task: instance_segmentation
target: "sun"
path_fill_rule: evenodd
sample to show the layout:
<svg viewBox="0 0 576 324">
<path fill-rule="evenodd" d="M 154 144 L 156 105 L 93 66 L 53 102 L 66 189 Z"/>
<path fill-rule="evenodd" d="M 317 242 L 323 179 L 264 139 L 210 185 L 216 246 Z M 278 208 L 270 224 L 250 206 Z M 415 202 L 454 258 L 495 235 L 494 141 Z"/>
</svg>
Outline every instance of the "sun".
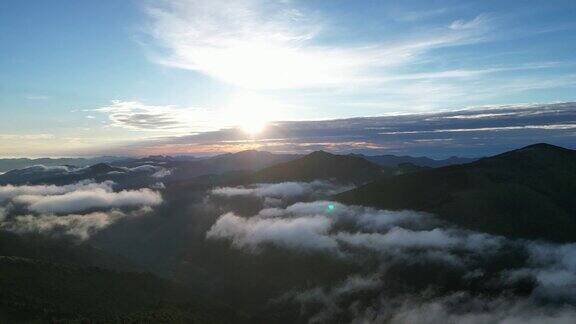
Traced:
<svg viewBox="0 0 576 324">
<path fill-rule="evenodd" d="M 265 130 L 267 122 L 263 121 L 254 120 L 252 121 L 249 120 L 242 122 L 239 126 L 241 130 L 250 135 L 254 136 L 259 134 Z"/>
<path fill-rule="evenodd" d="M 228 106 L 227 110 L 230 117 L 230 124 L 238 128 L 250 136 L 255 136 L 265 131 L 270 122 L 279 109 L 278 105 L 263 96 L 251 93 L 242 93 L 233 97 Z"/>
</svg>

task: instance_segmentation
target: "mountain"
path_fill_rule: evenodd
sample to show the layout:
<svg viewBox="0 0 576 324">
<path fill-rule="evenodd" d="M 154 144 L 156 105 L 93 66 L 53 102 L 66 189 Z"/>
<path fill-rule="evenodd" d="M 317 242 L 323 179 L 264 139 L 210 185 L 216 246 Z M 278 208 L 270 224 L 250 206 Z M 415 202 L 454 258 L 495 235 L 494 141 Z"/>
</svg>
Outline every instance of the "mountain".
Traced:
<svg viewBox="0 0 576 324">
<path fill-rule="evenodd" d="M 53 184 L 62 185 L 88 179 L 93 179 L 97 181 L 113 180 L 123 187 L 134 187 L 151 185 L 159 181 L 168 183 L 188 180 L 197 177 L 222 174 L 227 172 L 254 171 L 279 163 L 289 161 L 300 157 L 300 155 L 282 154 L 251 150 L 230 154 L 224 154 L 208 158 L 202 159 L 185 156 L 181 157 L 154 156 L 138 159 L 119 159 L 109 163 L 99 163 L 86 167 L 79 167 L 70 165 L 52 166 L 38 165 L 26 168 L 12 170 L 0 175 L 0 185 L 5 184 L 19 185 L 24 184 Z M 158 171 L 162 171 L 160 176 L 151 176 Z"/>
<path fill-rule="evenodd" d="M 0 322 L 4 323 L 27 322 L 99 322 L 200 323 L 235 323 L 244 321 L 243 317 L 228 307 L 207 297 L 199 297 L 192 292 L 197 290 L 158 277 L 150 273 L 136 272 L 137 267 L 122 258 L 110 255 L 86 243 L 80 243 L 65 239 L 57 239 L 39 235 L 21 235 L 0 231 Z"/>
<path fill-rule="evenodd" d="M 409 209 L 433 213 L 442 218 L 467 228 L 515 238 L 540 239 L 562 242 L 576 241 L 576 201 L 573 195 L 576 190 L 576 151 L 547 144 L 537 144 L 480 160 L 472 163 L 445 167 L 380 179 L 361 187 L 338 195 L 335 199 L 347 203 L 396 210 Z"/>
<path fill-rule="evenodd" d="M 37 166 L 43 166 L 47 167 L 54 166 L 72 165 L 78 167 L 84 167 L 99 163 L 107 163 L 117 161 L 125 160 L 129 158 L 106 156 L 90 158 L 38 158 L 36 159 L 22 158 L 0 159 L 0 173 L 16 169 L 22 169 Z"/>
<path fill-rule="evenodd" d="M 109 180 L 114 180 L 113 173 L 123 173 L 127 170 L 118 167 L 114 167 L 105 163 L 99 163 L 86 167 L 79 167 L 67 165 L 46 167 L 41 165 L 20 169 L 15 169 L 0 175 L 0 184 L 14 184 L 12 185 L 46 183 L 58 185 L 71 183 L 87 179 L 95 179 L 100 181 Z"/>
<path fill-rule="evenodd" d="M 454 156 L 446 159 L 441 160 L 437 160 L 426 157 L 399 156 L 393 155 L 384 155 L 370 156 L 359 154 L 353 154 L 353 155 L 361 157 L 367 160 L 382 166 L 391 167 L 396 167 L 402 164 L 409 163 L 421 167 L 431 167 L 431 168 L 447 166 L 451 165 L 468 163 L 476 161 L 478 159 L 472 158 L 468 158 L 458 157 Z"/>
<path fill-rule="evenodd" d="M 18 257 L 0 256 L 0 322 L 12 323 L 19 322 L 34 322 L 135 323 L 139 322 L 154 323 L 238 323 L 242 319 L 233 310 L 217 303 L 196 298 L 183 287 L 176 286 L 170 282 L 145 273 L 118 272 L 96 268 L 67 265 Z"/>
<path fill-rule="evenodd" d="M 251 179 L 255 182 L 307 181 L 311 181 L 321 179 L 330 179 L 343 182 L 356 183 L 363 183 L 391 173 L 392 171 L 386 168 L 381 167 L 360 157 L 331 154 L 323 151 L 316 151 L 298 159 L 268 167 L 253 174 Z"/>
</svg>

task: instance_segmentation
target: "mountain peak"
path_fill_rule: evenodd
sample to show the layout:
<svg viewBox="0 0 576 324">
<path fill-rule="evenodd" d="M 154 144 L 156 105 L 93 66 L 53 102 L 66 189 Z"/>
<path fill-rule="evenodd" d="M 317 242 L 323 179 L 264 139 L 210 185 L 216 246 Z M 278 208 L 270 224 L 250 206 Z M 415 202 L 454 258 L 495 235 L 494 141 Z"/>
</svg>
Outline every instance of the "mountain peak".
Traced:
<svg viewBox="0 0 576 324">
<path fill-rule="evenodd" d="M 558 150 L 565 151 L 566 149 L 561 147 L 546 143 L 538 143 L 530 145 L 529 145 L 519 149 L 518 151 L 529 150 Z"/>
<path fill-rule="evenodd" d="M 525 161 L 529 159 L 532 160 L 539 160 L 544 161 L 550 159 L 550 158 L 555 159 L 564 156 L 573 156 L 575 151 L 565 148 L 545 143 L 537 143 L 514 150 L 506 152 L 483 160 L 520 160 Z"/>
<path fill-rule="evenodd" d="M 320 179 L 332 179 L 345 182 L 354 183 L 363 183 L 384 175 L 383 168 L 363 158 L 347 155 L 337 155 L 322 151 L 315 151 L 303 157 L 287 162 L 275 165 L 262 170 L 255 174 L 256 181 L 265 182 L 300 181 L 310 181 Z"/>
<path fill-rule="evenodd" d="M 313 152 L 308 154 L 307 157 L 314 158 L 322 158 L 331 157 L 335 156 L 335 155 L 328 152 L 321 150 L 317 150 L 319 151 L 313 151 Z"/>
<path fill-rule="evenodd" d="M 116 170 L 113 167 L 105 163 L 99 163 L 94 165 L 93 165 L 88 168 L 91 172 L 100 173 L 105 173 Z"/>
<path fill-rule="evenodd" d="M 576 207 L 573 195 L 576 189 L 576 151 L 547 144 L 539 143 L 491 157 L 484 158 L 476 162 L 428 170 L 381 179 L 337 196 L 337 200 L 351 204 L 398 210 L 409 209 L 432 213 L 443 219 L 469 229 L 517 238 L 540 239 L 563 242 L 575 240 L 576 222 L 572 216 Z"/>
</svg>

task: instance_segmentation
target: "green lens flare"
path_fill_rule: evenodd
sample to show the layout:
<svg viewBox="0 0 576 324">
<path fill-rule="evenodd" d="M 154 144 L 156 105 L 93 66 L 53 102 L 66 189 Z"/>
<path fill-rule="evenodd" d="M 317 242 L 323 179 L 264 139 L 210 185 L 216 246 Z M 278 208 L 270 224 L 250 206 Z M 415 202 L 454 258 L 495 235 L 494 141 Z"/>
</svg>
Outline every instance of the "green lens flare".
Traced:
<svg viewBox="0 0 576 324">
<path fill-rule="evenodd" d="M 328 210 L 331 211 L 335 209 L 335 205 L 331 204 L 328 205 Z"/>
</svg>

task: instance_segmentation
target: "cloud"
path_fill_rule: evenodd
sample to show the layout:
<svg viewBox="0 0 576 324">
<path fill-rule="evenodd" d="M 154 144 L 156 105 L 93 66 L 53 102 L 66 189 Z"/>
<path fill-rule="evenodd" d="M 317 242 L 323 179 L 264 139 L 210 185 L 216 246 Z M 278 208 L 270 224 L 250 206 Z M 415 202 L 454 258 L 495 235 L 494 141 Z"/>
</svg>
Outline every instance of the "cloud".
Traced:
<svg viewBox="0 0 576 324">
<path fill-rule="evenodd" d="M 126 216 L 120 212 L 97 212 L 84 215 L 66 215 L 62 216 L 50 215 L 38 215 L 40 216 L 28 215 L 16 216 L 11 221 L 0 223 L 1 229 L 20 234 L 27 233 L 37 233 L 48 234 L 56 236 L 65 235 L 73 236 L 81 240 L 86 240 L 94 233 L 102 229 L 107 227 L 117 219 Z"/>
<path fill-rule="evenodd" d="M 0 203 L 19 196 L 45 196 L 60 195 L 77 191 L 88 191 L 99 190 L 103 192 L 112 192 L 112 188 L 114 184 L 112 181 L 105 181 L 100 183 L 96 183 L 90 180 L 85 180 L 73 184 L 60 186 L 52 185 L 21 185 L 23 186 L 6 185 L 0 186 Z"/>
<path fill-rule="evenodd" d="M 453 323 L 471 324 L 484 323 L 530 324 L 547 323 L 573 323 L 576 319 L 576 313 L 572 308 L 536 306 L 528 300 L 519 300 L 500 298 L 491 299 L 474 297 L 466 294 L 456 294 L 427 302 L 420 302 L 413 300 L 406 301 L 401 307 L 387 313 L 369 312 L 357 318 L 353 323 L 377 322 L 383 322 L 383 314 L 386 314 L 387 323 L 395 324 L 406 323 L 425 323 L 430 324 Z"/>
<path fill-rule="evenodd" d="M 507 47 L 492 46 L 490 55 L 486 55 L 481 43 L 492 42 L 502 43 L 520 38 L 543 28 L 535 27 L 519 32 L 509 14 L 487 13 L 466 6 L 413 8 L 408 4 L 397 5 L 383 4 L 373 8 L 374 13 L 357 15 L 362 6 L 350 12 L 350 17 L 337 14 L 321 5 L 289 1 L 239 0 L 232 5 L 226 0 L 163 0 L 144 4 L 145 20 L 141 40 L 152 60 L 164 66 L 193 71 L 210 77 L 240 92 L 249 91 L 274 97 L 273 101 L 282 103 L 279 116 L 267 120 L 286 120 L 286 114 L 303 119 L 323 118 L 327 111 L 320 107 L 329 107 L 333 117 L 347 117 L 359 113 L 350 106 L 361 107 L 361 114 L 371 116 L 383 112 L 436 110 L 465 105 L 474 105 L 499 102 L 524 101 L 529 97 L 521 94 L 538 89 L 562 89 L 576 85 L 572 62 L 510 60 L 511 53 Z M 265 108 L 251 114 L 259 118 L 270 113 Z M 534 19 L 525 21 L 526 26 L 534 26 Z M 242 107 L 250 112 L 252 107 Z"/>
<path fill-rule="evenodd" d="M 95 233 L 107 227 L 125 217 L 139 216 L 149 213 L 152 207 L 162 203 L 162 198 L 159 192 L 146 188 L 131 190 L 114 191 L 115 182 L 109 181 L 97 183 L 92 180 L 85 180 L 77 183 L 59 186 L 55 185 L 28 185 L 16 186 L 10 185 L 0 186 L 0 230 L 9 231 L 16 233 L 37 233 L 55 236 L 72 236 L 84 241 Z"/>
<path fill-rule="evenodd" d="M 485 234 L 473 233 L 452 229 L 433 228 L 437 223 L 430 215 L 409 211 L 396 212 L 353 206 L 347 206 L 327 200 L 307 203 L 297 203 L 284 208 L 265 208 L 256 215 L 247 219 L 231 213 L 221 216 L 206 235 L 211 239 L 230 239 L 236 248 L 247 248 L 254 252 L 261 245 L 271 244 L 304 250 L 330 250 L 338 254 L 346 254 L 350 247 L 386 253 L 400 249 L 446 250 L 445 254 L 428 255 L 435 258 L 445 256 L 445 260 L 452 260 L 451 252 L 461 250 L 479 252 L 486 250 L 494 251 L 499 249 L 502 243 L 499 238 Z M 404 228 L 400 226 L 404 226 L 417 229 Z M 297 232 L 306 237 L 294 234 Z"/>
<path fill-rule="evenodd" d="M 30 215 L 21 215 L 13 217 L 5 222 L 0 219 L 0 229 L 20 234 L 31 233 L 44 234 L 52 236 L 71 236 L 81 240 L 86 240 L 96 233 L 108 227 L 119 220 L 126 217 L 135 217 L 142 216 L 150 211 L 146 209 L 142 209 L 129 213 L 125 213 L 118 210 L 113 210 L 106 212 L 97 212 L 85 214 L 73 214 L 57 216 L 52 214 Z"/>
<path fill-rule="evenodd" d="M 296 249 L 309 250 L 328 250 L 335 249 L 337 246 L 334 240 L 325 235 L 330 228 L 332 222 L 329 218 L 322 216 L 316 216 L 288 219 L 246 219 L 229 213 L 220 217 L 216 223 L 207 233 L 207 238 L 212 239 L 218 239 L 222 238 L 231 239 L 233 245 L 238 248 L 246 248 L 254 251 L 258 250 L 261 245 L 269 244 Z"/>
<path fill-rule="evenodd" d="M 571 102 L 550 104 L 528 104 L 484 106 L 441 112 L 404 114 L 387 116 L 313 121 L 273 122 L 260 134 L 250 138 L 240 132 L 232 130 L 223 130 L 198 134 L 194 136 L 173 137 L 152 143 L 141 143 L 132 148 L 142 153 L 191 152 L 236 151 L 249 148 L 279 152 L 306 152 L 322 149 L 339 153 L 396 154 L 425 155 L 435 157 L 446 157 L 455 155 L 478 156 L 493 154 L 527 145 L 533 144 L 536 137 L 539 141 L 574 148 L 573 135 L 576 124 L 576 104 Z"/>
<path fill-rule="evenodd" d="M 395 227 L 385 234 L 373 233 L 357 233 L 353 234 L 347 233 L 338 233 L 338 239 L 350 245 L 366 247 L 376 250 L 380 250 L 384 248 L 400 248 L 404 247 L 431 248 L 454 248 L 459 242 L 456 238 L 452 237 L 445 232 L 439 229 L 435 229 L 428 231 L 413 231 Z"/>
<path fill-rule="evenodd" d="M 232 248 L 252 254 L 259 254 L 269 247 L 281 248 L 299 255 L 321 254 L 333 256 L 346 269 L 357 269 L 340 281 L 325 282 L 320 286 L 285 291 L 275 302 L 286 308 L 283 303 L 296 303 L 301 311 L 300 317 L 311 323 L 324 323 L 347 317 L 351 323 L 509 323 L 572 322 L 576 317 L 576 244 L 555 244 L 535 241 L 517 240 L 461 229 L 451 224 L 438 220 L 432 215 L 410 211 L 389 211 L 357 206 L 350 206 L 328 201 L 299 202 L 286 205 L 287 198 L 279 197 L 275 207 L 266 207 L 250 217 L 229 213 L 220 216 L 207 233 L 207 239 L 229 241 Z M 256 194 L 251 192 L 239 192 L 240 196 Z"/>
<path fill-rule="evenodd" d="M 209 124 L 214 119 L 213 115 L 213 111 L 203 108 L 182 108 L 171 106 L 159 106 L 149 105 L 136 101 L 129 101 L 113 100 L 110 105 L 90 110 L 92 111 L 107 114 L 112 126 L 141 131 L 157 131 L 177 133 L 188 133 L 199 130 L 205 131 L 215 128 Z"/>
<path fill-rule="evenodd" d="M 314 181 L 312 182 L 288 182 L 264 184 L 254 184 L 249 186 L 227 187 L 221 187 L 211 190 L 211 195 L 222 196 L 226 196 L 230 197 L 235 196 L 247 196 L 251 195 L 263 198 L 267 197 L 272 198 L 282 198 L 282 199 L 299 197 L 313 195 L 311 194 L 332 195 L 352 188 L 324 181 Z"/>
<path fill-rule="evenodd" d="M 172 171 L 168 169 L 163 168 L 159 170 L 152 174 L 152 177 L 158 179 L 164 178 L 170 176 L 172 173 Z"/>
<path fill-rule="evenodd" d="M 46 140 L 55 139 L 55 136 L 51 134 L 0 134 L 0 140 Z"/>
<path fill-rule="evenodd" d="M 319 44 L 318 39 L 325 35 L 329 29 L 322 17 L 297 7 L 291 2 L 271 2 L 247 0 L 236 1 L 233 5 L 226 1 L 167 0 L 145 6 L 149 21 L 148 34 L 160 52 L 155 59 L 161 64 L 173 67 L 198 71 L 227 83 L 244 88 L 258 89 L 338 87 L 386 81 L 386 73 L 380 70 L 414 61 L 421 54 L 436 48 L 466 44 L 477 42 L 487 30 L 487 16 L 481 15 L 470 21 L 454 21 L 450 28 L 431 28 L 432 32 L 421 35 L 406 36 L 406 39 L 394 42 L 384 39 L 354 45 L 345 43 Z"/>
<path fill-rule="evenodd" d="M 58 195 L 21 195 L 14 198 L 14 202 L 18 203 L 25 204 L 29 210 L 41 213 L 61 213 L 76 212 L 96 208 L 112 208 L 125 207 L 154 206 L 162 203 L 162 198 L 160 194 L 147 188 L 135 190 L 124 190 L 117 192 L 112 192 L 99 188 L 87 190 L 79 190 Z"/>
<path fill-rule="evenodd" d="M 461 19 L 455 21 L 451 24 L 450 25 L 450 29 L 457 30 L 462 30 L 478 28 L 485 24 L 489 21 L 489 16 L 485 15 L 487 14 L 477 15 L 474 19 L 468 21 Z"/>
</svg>

